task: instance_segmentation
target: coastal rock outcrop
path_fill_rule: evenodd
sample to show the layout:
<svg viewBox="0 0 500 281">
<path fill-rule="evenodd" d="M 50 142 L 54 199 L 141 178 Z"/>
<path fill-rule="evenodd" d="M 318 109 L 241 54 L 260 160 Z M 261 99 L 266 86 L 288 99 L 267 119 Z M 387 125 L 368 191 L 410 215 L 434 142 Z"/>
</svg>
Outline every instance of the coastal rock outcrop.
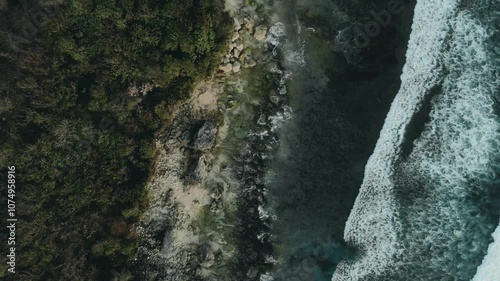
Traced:
<svg viewBox="0 0 500 281">
<path fill-rule="evenodd" d="M 196 150 L 203 151 L 208 151 L 213 148 L 216 138 L 217 127 L 213 122 L 209 121 L 204 121 L 202 125 L 199 129 L 194 138 L 192 147 Z"/>
</svg>

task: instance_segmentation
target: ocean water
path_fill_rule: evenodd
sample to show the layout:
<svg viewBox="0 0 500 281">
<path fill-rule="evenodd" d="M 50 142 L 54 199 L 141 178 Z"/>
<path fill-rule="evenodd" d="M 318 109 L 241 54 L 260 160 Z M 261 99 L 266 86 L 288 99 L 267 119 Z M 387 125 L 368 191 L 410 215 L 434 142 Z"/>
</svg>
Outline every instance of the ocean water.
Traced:
<svg viewBox="0 0 500 281">
<path fill-rule="evenodd" d="M 267 259 L 275 265 L 260 280 L 313 281 L 330 280 L 339 262 L 353 254 L 353 250 L 343 240 L 344 227 L 362 182 L 365 164 L 374 147 L 390 105 L 400 86 L 399 79 L 404 61 L 403 56 L 409 33 L 413 8 L 410 1 L 404 15 L 397 17 L 377 36 L 371 39 L 370 46 L 362 50 L 354 63 L 350 63 L 335 42 L 339 32 L 349 27 L 351 22 L 367 23 L 370 19 L 370 9 L 361 14 L 349 1 L 310 0 L 306 1 L 275 1 L 277 12 L 267 40 L 272 46 L 275 59 L 279 60 L 286 87 L 275 91 L 288 96 L 289 117 L 277 127 L 279 145 L 269 156 L 265 179 L 267 203 L 260 209 L 265 218 L 270 218 L 270 240 L 273 246 L 273 253 Z M 374 10 L 384 9 L 385 2 L 381 1 L 380 6 L 370 5 Z"/>
<path fill-rule="evenodd" d="M 472 281 L 493 281 L 497 280 L 500 275 L 500 225 L 492 235 L 494 241 L 489 247 L 487 256 L 483 260 L 481 264 L 478 268 L 476 273 Z"/>
<path fill-rule="evenodd" d="M 374 152 L 366 166 L 364 181 L 345 230 L 345 238 L 348 244 L 358 249 L 356 257 L 342 262 L 332 280 L 472 280 L 498 280 L 498 275 L 494 275 L 499 265 L 494 259 L 497 255 L 497 241 L 490 246 L 484 265 L 480 266 L 493 239 L 492 234 L 498 224 L 500 213 L 500 86 L 499 73 L 500 67 L 498 22 L 500 18 L 498 1 L 427 0 L 417 2 L 400 90 L 393 102 Z"/>
<path fill-rule="evenodd" d="M 255 209 L 242 225 L 246 229 L 242 260 L 250 265 L 255 253 L 261 269 L 242 270 L 240 276 L 260 276 L 260 281 L 387 280 L 458 280 L 493 281 L 498 275 L 498 226 L 500 214 L 500 123 L 498 1 L 431 0 L 427 1 L 401 1 L 402 9 L 390 16 L 377 32 L 367 29 L 387 13 L 387 1 L 274 0 L 275 14 L 269 15 L 272 22 L 266 42 L 275 64 L 267 75 L 277 82 L 268 94 L 272 109 L 255 120 L 259 127 L 249 134 L 255 147 L 248 150 L 248 161 L 243 158 L 244 168 L 247 204 L 242 206 L 243 211 Z"/>
</svg>

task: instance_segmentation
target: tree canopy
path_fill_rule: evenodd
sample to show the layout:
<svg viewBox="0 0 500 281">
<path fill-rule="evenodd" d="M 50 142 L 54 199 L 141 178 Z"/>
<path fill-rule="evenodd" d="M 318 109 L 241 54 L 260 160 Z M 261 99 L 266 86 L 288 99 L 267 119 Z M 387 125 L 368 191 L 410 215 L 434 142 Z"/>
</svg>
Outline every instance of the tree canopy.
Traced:
<svg viewBox="0 0 500 281">
<path fill-rule="evenodd" d="M 164 125 L 170 102 L 187 95 L 195 81 L 210 74 L 218 63 L 228 38 L 231 24 L 220 0 L 172 0 L 164 1 L 142 0 L 70 0 L 56 6 L 55 1 L 46 1 L 38 8 L 32 3 L 11 1 L 9 9 L 0 16 L 0 69 L 4 78 L 0 83 L 0 169 L 5 172 L 8 165 L 15 165 L 18 172 L 18 188 L 16 192 L 19 212 L 19 259 L 17 280 L 109 280 L 113 275 L 124 281 L 134 278 L 126 268 L 136 251 L 137 237 L 134 228 L 146 203 L 144 186 L 154 155 L 153 136 Z M 26 21 L 35 25 L 34 36 L 25 37 Z M 35 19 L 41 15 L 46 19 L 39 26 Z"/>
</svg>

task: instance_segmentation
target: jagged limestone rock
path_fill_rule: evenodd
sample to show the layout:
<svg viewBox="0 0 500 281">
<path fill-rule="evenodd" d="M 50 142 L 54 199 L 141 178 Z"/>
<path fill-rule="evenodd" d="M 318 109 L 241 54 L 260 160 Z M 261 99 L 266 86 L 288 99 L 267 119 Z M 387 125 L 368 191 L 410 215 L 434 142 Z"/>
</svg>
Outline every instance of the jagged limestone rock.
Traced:
<svg viewBox="0 0 500 281">
<path fill-rule="evenodd" d="M 208 151 L 214 146 L 215 142 L 217 129 L 216 125 L 212 122 L 208 121 L 206 121 L 198 131 L 194 138 L 193 144 L 193 148 L 200 151 Z"/>
</svg>

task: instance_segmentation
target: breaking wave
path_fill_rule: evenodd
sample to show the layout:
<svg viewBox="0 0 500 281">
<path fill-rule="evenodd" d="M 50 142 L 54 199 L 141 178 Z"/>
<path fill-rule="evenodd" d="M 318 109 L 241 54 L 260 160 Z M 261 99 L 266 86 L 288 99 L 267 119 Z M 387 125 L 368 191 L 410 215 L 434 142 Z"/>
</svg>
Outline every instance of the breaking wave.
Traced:
<svg viewBox="0 0 500 281">
<path fill-rule="evenodd" d="M 498 224 L 500 207 L 500 94 L 498 45 L 499 34 L 496 25 L 499 19 L 498 0 L 467 1 L 455 0 L 428 0 L 417 2 L 405 67 L 401 78 L 402 86 L 392 105 L 374 152 L 365 168 L 365 178 L 345 231 L 345 240 L 359 250 L 357 258 L 340 264 L 332 280 L 472 280 L 492 241 L 491 234 Z M 491 259 L 485 258 L 485 265 L 479 268 L 478 275 L 487 270 Z M 490 255 L 494 256 L 498 241 L 490 247 Z"/>
<path fill-rule="evenodd" d="M 500 224 L 496 230 L 493 234 L 494 242 L 489 246 L 488 253 L 482 263 L 478 268 L 477 272 L 473 280 L 474 281 L 496 281 L 500 275 Z"/>
</svg>

